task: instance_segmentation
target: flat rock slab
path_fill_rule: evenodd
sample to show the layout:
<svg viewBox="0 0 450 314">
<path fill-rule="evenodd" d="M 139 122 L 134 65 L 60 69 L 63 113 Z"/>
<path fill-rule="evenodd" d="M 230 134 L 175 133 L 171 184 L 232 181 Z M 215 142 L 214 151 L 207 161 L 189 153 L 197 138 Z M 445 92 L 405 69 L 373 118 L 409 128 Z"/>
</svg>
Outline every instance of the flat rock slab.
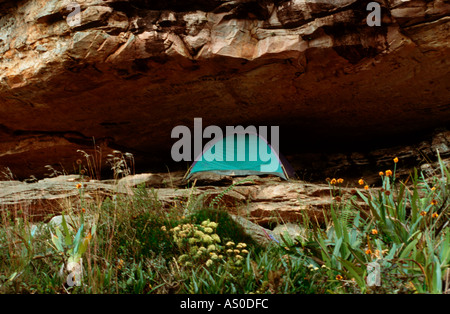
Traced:
<svg viewBox="0 0 450 314">
<path fill-rule="evenodd" d="M 6 181 L 0 182 L 0 208 L 16 213 L 20 211 L 30 216 L 32 220 L 47 220 L 65 210 L 72 209 L 79 210 L 83 204 L 91 202 L 100 203 L 104 198 L 120 195 L 131 198 L 135 196 L 137 187 L 144 188 L 149 191 L 149 197 L 153 197 L 167 210 L 175 206 L 185 206 L 189 202 L 195 202 L 196 206 L 206 206 L 213 205 L 226 207 L 230 213 L 244 217 L 257 224 L 264 225 L 274 222 L 288 222 L 300 220 L 304 214 L 320 219 L 332 200 L 329 186 L 325 184 L 314 184 L 297 181 L 281 181 L 271 178 L 260 178 L 258 184 L 244 185 L 236 185 L 232 187 L 218 186 L 199 186 L 187 187 L 183 186 L 161 187 L 165 174 L 149 174 L 145 173 L 129 176 L 117 181 L 111 180 L 100 181 L 83 178 L 77 175 L 61 176 L 43 179 L 33 183 L 26 183 L 18 181 Z M 172 175 L 173 182 L 179 181 L 179 177 Z M 342 189 L 343 193 L 350 194 L 349 189 Z"/>
</svg>

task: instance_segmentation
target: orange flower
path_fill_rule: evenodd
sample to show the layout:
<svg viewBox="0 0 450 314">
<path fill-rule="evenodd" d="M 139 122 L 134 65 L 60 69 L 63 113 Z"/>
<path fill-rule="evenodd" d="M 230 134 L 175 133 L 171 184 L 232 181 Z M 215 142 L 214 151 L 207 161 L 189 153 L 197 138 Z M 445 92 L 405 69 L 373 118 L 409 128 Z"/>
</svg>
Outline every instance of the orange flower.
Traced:
<svg viewBox="0 0 450 314">
<path fill-rule="evenodd" d="M 368 249 L 364 252 L 368 255 L 372 254 L 372 251 L 369 249 Z"/>
<path fill-rule="evenodd" d="M 434 218 L 438 218 L 439 214 L 438 216 L 438 213 L 433 213 L 432 217 Z"/>
<path fill-rule="evenodd" d="M 378 233 L 377 229 L 372 229 L 371 232 L 373 235 L 377 235 Z"/>
<path fill-rule="evenodd" d="M 85 238 L 85 239 L 89 241 L 93 238 L 92 237 L 90 230 L 88 234 Z"/>
<path fill-rule="evenodd" d="M 85 208 L 82 208 L 81 210 L 84 214 L 86 210 L 85 209 Z"/>
<path fill-rule="evenodd" d="M 76 186 L 77 189 L 80 189 L 82 186 L 81 182 L 80 184 L 79 182 Z"/>
<path fill-rule="evenodd" d="M 380 176 L 383 176 L 384 174 L 381 170 L 379 173 Z"/>
<path fill-rule="evenodd" d="M 341 275 L 337 275 L 336 278 L 336 280 L 340 281 L 344 279 L 343 278 Z"/>
<path fill-rule="evenodd" d="M 436 187 L 432 187 L 431 190 L 434 191 L 436 190 Z"/>
<path fill-rule="evenodd" d="M 438 204 L 437 200 L 433 199 L 431 202 L 431 205 L 437 205 Z"/>
<path fill-rule="evenodd" d="M 367 185 L 365 185 L 364 188 L 365 190 L 369 190 L 369 186 Z"/>
<path fill-rule="evenodd" d="M 386 174 L 387 177 L 392 176 L 393 172 L 390 170 L 386 170 L 385 174 Z"/>
<path fill-rule="evenodd" d="M 334 177 L 330 182 L 330 184 L 334 185 L 335 183 L 336 185 L 336 180 Z"/>
<path fill-rule="evenodd" d="M 396 157 L 393 159 L 394 163 L 396 163 L 400 160 Z"/>
<path fill-rule="evenodd" d="M 344 181 L 344 179 L 340 178 L 336 181 L 340 184 L 342 184 Z"/>
<path fill-rule="evenodd" d="M 358 181 L 359 185 L 364 185 L 364 181 L 365 180 L 361 179 Z"/>
<path fill-rule="evenodd" d="M 420 214 L 422 216 L 426 216 L 427 212 L 425 211 L 421 211 Z"/>
</svg>

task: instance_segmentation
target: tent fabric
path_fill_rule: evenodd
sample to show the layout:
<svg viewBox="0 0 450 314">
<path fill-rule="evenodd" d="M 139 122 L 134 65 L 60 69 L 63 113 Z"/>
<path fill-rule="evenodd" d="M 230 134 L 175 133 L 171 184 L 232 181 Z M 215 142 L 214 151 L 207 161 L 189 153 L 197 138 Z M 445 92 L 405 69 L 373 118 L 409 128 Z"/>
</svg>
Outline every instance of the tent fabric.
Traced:
<svg viewBox="0 0 450 314">
<path fill-rule="evenodd" d="M 290 177 L 294 177 L 294 171 L 285 158 L 279 155 L 264 138 L 257 134 L 247 133 L 242 134 L 234 134 L 223 137 L 211 142 L 206 146 L 201 154 L 196 158 L 187 174 L 187 180 L 195 173 L 200 172 L 212 172 L 227 175 L 258 175 L 267 174 L 276 175 L 286 180 Z"/>
</svg>

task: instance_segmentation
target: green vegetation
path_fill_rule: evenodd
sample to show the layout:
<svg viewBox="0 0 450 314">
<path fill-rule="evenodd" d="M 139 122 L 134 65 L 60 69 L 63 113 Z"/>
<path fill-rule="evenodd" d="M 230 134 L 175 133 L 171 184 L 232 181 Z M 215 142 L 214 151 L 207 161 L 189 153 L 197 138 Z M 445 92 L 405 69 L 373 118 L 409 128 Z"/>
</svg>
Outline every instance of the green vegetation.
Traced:
<svg viewBox="0 0 450 314">
<path fill-rule="evenodd" d="M 450 289 L 448 277 L 450 254 L 449 210 L 450 178 L 449 169 L 440 161 L 440 173 L 428 178 L 416 171 L 404 182 L 395 177 L 397 160 L 394 160 L 394 169 L 380 173 L 381 188 L 371 188 L 362 180 L 351 199 L 342 194 L 343 179 L 329 180 L 334 200 L 325 214 L 325 221 L 321 223 L 305 218 L 300 223 L 306 231 L 301 238 L 274 240 L 269 247 L 263 247 L 245 233 L 220 204 L 221 194 L 208 206 L 190 196 L 187 201 L 178 201 L 167 208 L 158 199 L 157 193 L 142 186 L 136 188 L 132 197 L 118 194 L 104 199 L 88 200 L 84 198 L 83 185 L 79 185 L 79 203 L 63 209 L 63 219 L 59 225 L 33 224 L 23 216 L 2 211 L 0 230 L 0 293 L 284 293 L 316 294 L 383 293 L 442 293 Z M 358 204 L 357 200 L 363 200 L 364 207 Z"/>
</svg>

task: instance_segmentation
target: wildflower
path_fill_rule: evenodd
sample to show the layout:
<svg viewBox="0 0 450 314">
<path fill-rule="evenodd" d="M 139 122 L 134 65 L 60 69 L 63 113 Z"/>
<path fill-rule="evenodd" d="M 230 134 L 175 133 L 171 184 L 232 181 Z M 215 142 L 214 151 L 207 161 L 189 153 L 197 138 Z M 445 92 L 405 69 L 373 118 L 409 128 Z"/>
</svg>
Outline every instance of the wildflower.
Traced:
<svg viewBox="0 0 450 314">
<path fill-rule="evenodd" d="M 379 174 L 381 176 L 385 175 L 384 174 L 383 171 L 380 171 Z"/>
<path fill-rule="evenodd" d="M 200 238 L 202 238 L 204 235 L 205 234 L 201 231 L 198 230 L 194 232 L 194 236 Z"/>
<path fill-rule="evenodd" d="M 340 184 L 342 184 L 344 181 L 344 179 L 340 178 L 336 181 Z"/>
<path fill-rule="evenodd" d="M 365 190 L 369 190 L 369 186 L 367 185 L 365 185 L 364 188 Z"/>
<path fill-rule="evenodd" d="M 238 260 L 240 260 L 244 258 L 240 255 L 237 255 L 234 257 Z"/>
<path fill-rule="evenodd" d="M 212 234 L 211 237 L 216 243 L 220 243 L 220 237 L 216 234 Z"/>
<path fill-rule="evenodd" d="M 234 252 L 234 253 L 239 254 L 240 254 L 240 250 L 235 249 Z"/>
<path fill-rule="evenodd" d="M 431 190 L 434 191 L 436 190 L 436 187 L 432 187 Z"/>
<path fill-rule="evenodd" d="M 427 212 L 425 211 L 421 211 L 420 214 L 422 216 L 426 216 Z"/>
<path fill-rule="evenodd" d="M 207 244 L 212 244 L 213 240 L 213 238 L 212 237 L 208 235 L 204 235 L 202 239 L 203 242 Z"/>
<path fill-rule="evenodd" d="M 334 177 L 330 182 L 331 185 L 335 185 L 336 184 L 336 180 Z"/>
<path fill-rule="evenodd" d="M 237 243 L 239 244 L 235 247 L 238 249 L 245 248 L 247 245 L 244 243 Z"/>
<path fill-rule="evenodd" d="M 340 281 L 344 279 L 343 278 L 341 275 L 337 275 L 336 278 L 336 280 Z"/>
<path fill-rule="evenodd" d="M 385 194 L 385 195 L 389 196 L 391 192 L 388 190 L 384 192 Z"/>
<path fill-rule="evenodd" d="M 433 213 L 432 218 L 438 218 L 439 214 L 438 216 L 438 213 Z"/>
<path fill-rule="evenodd" d="M 233 250 L 232 249 L 229 249 L 225 252 L 229 254 L 233 253 Z"/>
<path fill-rule="evenodd" d="M 117 269 L 119 269 L 119 270 L 123 267 L 124 263 L 125 262 L 121 259 L 119 259 L 117 265 Z"/>
<path fill-rule="evenodd" d="M 226 246 L 233 246 L 236 244 L 234 242 L 230 241 L 226 243 Z"/>
<path fill-rule="evenodd" d="M 438 204 L 437 200 L 433 199 L 431 202 L 431 205 L 437 205 Z"/>
<path fill-rule="evenodd" d="M 248 254 L 249 252 L 245 249 L 244 248 L 241 252 L 243 253 L 241 254 Z"/>
<path fill-rule="evenodd" d="M 161 230 L 165 232 L 166 230 L 166 226 L 162 226 L 161 229 Z"/>
<path fill-rule="evenodd" d="M 216 250 L 216 248 L 214 244 L 212 244 L 208 246 L 207 251 L 212 251 Z"/>
<path fill-rule="evenodd" d="M 398 163 L 399 159 L 396 157 L 393 159 L 394 163 Z"/>
<path fill-rule="evenodd" d="M 331 179 L 327 177 L 326 180 L 326 182 L 330 182 Z"/>
<path fill-rule="evenodd" d="M 79 182 L 76 186 L 77 189 L 80 189 L 82 186 L 81 182 L 80 184 Z"/>
<path fill-rule="evenodd" d="M 219 258 L 216 253 L 212 253 L 214 254 L 211 254 L 211 259 L 214 260 L 218 259 Z"/>
<path fill-rule="evenodd" d="M 86 237 L 84 238 L 88 241 L 90 241 L 92 239 L 92 235 L 90 231 L 89 231 Z"/>
<path fill-rule="evenodd" d="M 371 232 L 373 235 L 377 235 L 378 233 L 377 229 L 372 229 Z"/>
<path fill-rule="evenodd" d="M 368 249 L 364 252 L 368 255 L 372 254 L 372 251 L 369 249 Z"/>
<path fill-rule="evenodd" d="M 198 242 L 199 241 L 195 238 L 189 238 L 188 240 L 189 244 L 194 244 Z"/>
<path fill-rule="evenodd" d="M 363 179 L 359 179 L 359 182 L 358 180 L 359 185 L 364 185 L 364 180 Z"/>
<path fill-rule="evenodd" d="M 205 229 L 204 227 L 204 231 L 207 233 L 212 233 L 213 231 L 213 229 L 209 227 L 206 227 Z"/>
<path fill-rule="evenodd" d="M 210 222 L 208 225 L 208 227 L 213 228 L 213 229 L 217 228 L 218 224 L 215 222 Z"/>
<path fill-rule="evenodd" d="M 85 209 L 85 208 L 82 208 L 81 210 L 84 214 L 86 210 Z"/>
<path fill-rule="evenodd" d="M 388 177 L 393 175 L 393 172 L 390 170 L 386 170 L 385 175 L 386 173 L 387 178 Z"/>
</svg>

